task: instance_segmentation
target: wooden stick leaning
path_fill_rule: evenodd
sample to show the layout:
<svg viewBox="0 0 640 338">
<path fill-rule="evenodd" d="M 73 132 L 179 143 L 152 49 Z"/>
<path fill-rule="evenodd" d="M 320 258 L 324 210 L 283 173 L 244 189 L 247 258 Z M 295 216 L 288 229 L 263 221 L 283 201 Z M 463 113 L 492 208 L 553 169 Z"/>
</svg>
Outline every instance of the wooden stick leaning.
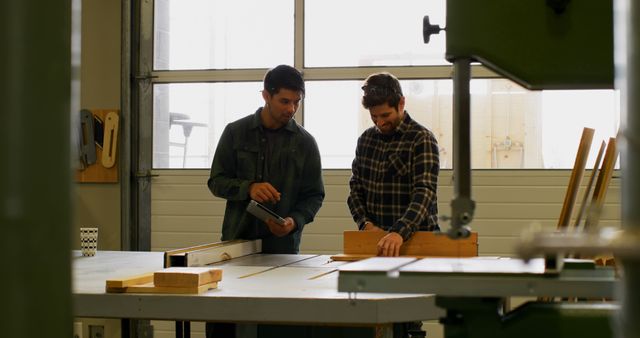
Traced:
<svg viewBox="0 0 640 338">
<path fill-rule="evenodd" d="M 576 216 L 574 227 L 576 229 L 580 228 L 580 223 L 584 216 L 586 211 L 589 198 L 591 194 L 592 188 L 596 177 L 598 176 L 600 164 L 605 150 L 606 142 L 602 141 L 597 156 L 591 175 L 584 193 L 580 208 Z"/>
<path fill-rule="evenodd" d="M 618 154 L 617 143 L 616 138 L 610 138 L 606 150 L 603 162 L 596 182 L 589 212 L 587 214 L 584 227 L 585 230 L 595 227 L 599 222 L 600 216 L 608 188 L 609 184 L 611 180 Z"/>
<path fill-rule="evenodd" d="M 593 137 L 595 130 L 590 128 L 584 128 L 577 153 L 574 165 L 569 182 L 558 223 L 557 228 L 561 229 L 565 228 L 569 225 L 572 212 L 578 192 L 578 191 L 586 165 Z"/>
<path fill-rule="evenodd" d="M 616 138 L 610 138 L 607 147 L 605 155 L 594 190 L 593 196 L 585 222 L 584 227 L 584 231 L 589 231 L 598 226 L 602 210 L 608 189 L 617 160 L 618 154 L 617 142 Z M 603 253 L 602 255 L 593 257 L 597 265 L 615 266 L 615 258 L 609 253 Z"/>
</svg>

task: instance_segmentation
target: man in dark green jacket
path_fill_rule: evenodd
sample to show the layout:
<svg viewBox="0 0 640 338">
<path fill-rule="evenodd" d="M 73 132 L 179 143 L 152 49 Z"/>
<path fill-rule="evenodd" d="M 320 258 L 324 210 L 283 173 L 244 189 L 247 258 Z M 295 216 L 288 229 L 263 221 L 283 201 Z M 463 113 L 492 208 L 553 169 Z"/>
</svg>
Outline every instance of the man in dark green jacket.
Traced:
<svg viewBox="0 0 640 338">
<path fill-rule="evenodd" d="M 214 195 L 227 200 L 222 231 L 222 240 L 247 239 L 262 239 L 262 253 L 294 254 L 299 252 L 301 236 L 305 224 L 312 222 L 322 203 L 325 194 L 322 180 L 320 155 L 315 139 L 301 126 L 297 124 L 293 118 L 305 93 L 304 81 L 299 71 L 290 66 L 280 65 L 268 71 L 265 76 L 262 95 L 266 104 L 254 113 L 227 125 L 218 144 L 213 160 L 208 187 Z M 285 224 L 281 225 L 272 220 L 262 222 L 245 210 L 251 198 L 263 204 L 285 218 Z"/>
</svg>

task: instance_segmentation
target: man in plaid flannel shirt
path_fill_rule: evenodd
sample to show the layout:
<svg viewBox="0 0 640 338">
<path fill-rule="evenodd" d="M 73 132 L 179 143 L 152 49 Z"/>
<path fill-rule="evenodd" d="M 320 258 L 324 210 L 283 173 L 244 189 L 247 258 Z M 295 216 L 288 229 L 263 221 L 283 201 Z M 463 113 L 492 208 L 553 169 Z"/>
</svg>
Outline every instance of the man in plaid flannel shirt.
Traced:
<svg viewBox="0 0 640 338">
<path fill-rule="evenodd" d="M 378 242 L 378 256 L 398 256 L 401 245 L 417 231 L 439 231 L 437 216 L 437 180 L 439 172 L 439 155 L 437 142 L 432 132 L 412 119 L 404 109 L 405 101 L 398 79 L 390 73 L 377 73 L 369 76 L 362 88 L 364 92 L 362 103 L 365 109 L 369 110 L 374 126 L 365 130 L 358 140 L 355 158 L 353 162 L 348 203 L 353 219 L 362 231 L 385 231 L 389 233 Z"/>
</svg>

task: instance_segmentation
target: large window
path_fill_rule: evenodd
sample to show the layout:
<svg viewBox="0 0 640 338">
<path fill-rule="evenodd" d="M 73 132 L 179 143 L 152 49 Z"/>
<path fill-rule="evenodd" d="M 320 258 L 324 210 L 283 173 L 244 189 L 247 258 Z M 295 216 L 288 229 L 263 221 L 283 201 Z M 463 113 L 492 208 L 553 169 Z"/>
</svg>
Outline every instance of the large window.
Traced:
<svg viewBox="0 0 640 338">
<path fill-rule="evenodd" d="M 159 70 L 228 69 L 257 68 L 266 68 L 282 63 L 293 64 L 294 39 L 293 0 L 262 1 L 256 0 L 156 0 L 155 7 L 154 33 L 155 37 L 154 50 L 154 69 Z"/>
<path fill-rule="evenodd" d="M 444 58 L 444 35 L 435 36 L 427 46 L 422 40 L 422 16 L 429 14 L 432 22 L 444 24 L 444 1 L 403 0 L 400 7 L 397 2 L 377 0 L 273 0 L 232 0 L 154 0 L 153 109 L 153 168 L 209 168 L 221 132 L 228 123 L 254 112 L 263 104 L 260 93 L 262 77 L 268 68 L 284 63 L 303 70 L 308 94 L 295 119 L 317 138 L 325 169 L 344 169 L 350 167 L 358 135 L 372 125 L 368 112 L 360 106 L 361 85 L 364 78 L 373 71 L 386 70 L 399 76 L 407 101 L 406 108 L 410 115 L 433 131 L 439 141 L 442 168 L 452 168 L 452 93 L 451 68 Z M 616 135 L 619 121 L 618 97 L 612 90 L 569 91 L 529 91 L 478 66 L 473 67 L 482 76 L 472 79 L 472 168 L 572 168 L 583 126 L 597 129 L 594 144 Z"/>
<path fill-rule="evenodd" d="M 422 34 L 422 17 L 428 14 L 434 22 L 444 23 L 445 19 L 444 1 L 404 0 L 400 2 L 385 0 L 306 0 L 304 30 L 305 43 L 304 55 L 305 67 L 386 66 L 440 65 L 447 64 L 444 58 L 444 39 L 436 39 L 428 45 L 424 44 Z"/>
</svg>

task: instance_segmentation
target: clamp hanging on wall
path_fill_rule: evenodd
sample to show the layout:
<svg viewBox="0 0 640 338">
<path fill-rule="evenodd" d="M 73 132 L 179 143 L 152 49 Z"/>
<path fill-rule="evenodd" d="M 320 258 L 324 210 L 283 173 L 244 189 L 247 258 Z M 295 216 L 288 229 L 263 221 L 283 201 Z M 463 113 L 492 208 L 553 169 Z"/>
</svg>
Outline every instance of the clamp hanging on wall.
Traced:
<svg viewBox="0 0 640 338">
<path fill-rule="evenodd" d="M 118 141 L 119 111 L 112 109 L 83 109 L 81 112 L 81 136 L 80 147 L 82 167 L 76 171 L 75 177 L 77 182 L 90 183 L 114 183 L 118 182 L 117 150 Z"/>
<path fill-rule="evenodd" d="M 88 110 L 84 109 L 80 111 L 81 118 L 80 129 L 80 146 L 80 158 L 83 168 L 95 163 L 96 163 L 96 151 L 94 143 L 94 123 L 93 114 Z"/>
</svg>

